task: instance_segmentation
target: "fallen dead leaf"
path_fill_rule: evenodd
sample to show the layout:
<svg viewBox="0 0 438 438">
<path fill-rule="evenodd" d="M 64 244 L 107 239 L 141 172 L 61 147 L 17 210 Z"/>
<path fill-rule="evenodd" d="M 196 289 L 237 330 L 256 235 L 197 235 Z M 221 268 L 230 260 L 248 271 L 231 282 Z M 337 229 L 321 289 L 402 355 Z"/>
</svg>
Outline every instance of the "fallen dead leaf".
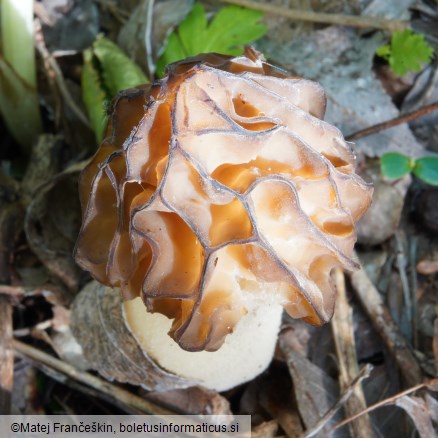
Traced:
<svg viewBox="0 0 438 438">
<path fill-rule="evenodd" d="M 254 438 L 271 438 L 275 437 L 278 429 L 278 423 L 275 419 L 270 421 L 264 422 L 252 429 L 251 433 L 251 437 Z"/>
<path fill-rule="evenodd" d="M 71 290 L 77 290 L 80 271 L 73 259 L 72 254 L 76 237 L 79 231 L 81 219 L 81 213 L 77 191 L 77 179 L 78 173 L 73 171 L 65 171 L 37 190 L 27 208 L 25 222 L 25 231 L 30 247 L 51 273 L 57 277 Z"/>
<path fill-rule="evenodd" d="M 296 400 L 301 417 L 307 429 L 311 429 L 336 402 L 339 396 L 339 391 L 337 383 L 321 369 L 316 366 L 306 358 L 298 354 L 291 349 L 286 342 L 280 338 L 280 347 L 285 355 L 293 383 Z M 315 437 L 327 437 L 327 430 L 342 419 L 342 415 L 339 411 Z M 348 436 L 348 432 L 342 429 L 335 432 L 333 437 Z"/>
<path fill-rule="evenodd" d="M 438 272 L 438 261 L 422 260 L 416 265 L 417 272 L 423 275 L 432 275 Z"/>
<path fill-rule="evenodd" d="M 52 308 L 53 315 L 52 326 L 53 331 L 50 336 L 52 345 L 59 357 L 79 369 L 84 370 L 88 368 L 89 366 L 83 355 L 82 349 L 72 334 L 70 327 L 70 319 L 71 311 L 62 306 L 56 305 Z"/>
<path fill-rule="evenodd" d="M 125 323 L 121 298 L 118 289 L 107 287 L 95 282 L 90 282 L 78 295 L 72 305 L 71 324 L 71 329 L 75 338 L 83 348 L 84 355 L 92 368 L 97 370 L 100 374 L 111 381 L 115 380 L 139 385 L 149 390 L 163 391 L 190 386 L 189 381 L 166 372 L 157 366 L 153 360 L 146 355 L 137 343 Z"/>
<path fill-rule="evenodd" d="M 426 393 L 425 398 L 426 404 L 428 408 L 428 410 L 431 416 L 432 421 L 437 424 L 438 424 L 438 400 L 430 395 L 431 394 Z"/>
<path fill-rule="evenodd" d="M 277 420 L 278 424 L 289 438 L 297 437 L 302 435 L 303 429 L 301 420 L 293 399 L 292 390 L 289 376 L 286 370 L 280 368 L 267 379 L 261 381 L 260 400 L 260 404 L 273 418 Z"/>
<path fill-rule="evenodd" d="M 412 420 L 421 438 L 437 438 L 438 436 L 434 427 L 433 427 L 431 415 L 428 406 L 423 398 L 414 396 L 405 396 L 395 400 L 395 405 L 405 410 Z"/>
<path fill-rule="evenodd" d="M 153 392 L 145 394 L 144 397 L 160 405 L 168 408 L 173 411 L 178 412 L 183 406 L 184 414 L 205 415 L 232 415 L 228 400 L 217 392 L 198 386 L 187 388 L 161 392 Z"/>
<path fill-rule="evenodd" d="M 354 31 L 345 27 L 331 26 L 301 38 L 296 38 L 288 44 L 280 44 L 273 40 L 264 39 L 258 43 L 259 49 L 268 54 L 271 61 L 281 65 L 298 75 L 320 82 L 325 89 L 328 99 L 326 120 L 339 128 L 346 135 L 398 116 L 399 112 L 372 71 L 372 64 L 376 49 L 384 43 L 380 32 L 369 38 L 362 38 Z M 395 151 L 416 157 L 424 154 L 422 146 L 415 138 L 406 123 L 357 140 L 355 149 L 371 157 L 381 155 L 386 152 Z"/>
<path fill-rule="evenodd" d="M 433 351 L 435 359 L 435 365 L 438 373 L 438 318 L 435 318 L 434 325 L 433 344 Z"/>
</svg>

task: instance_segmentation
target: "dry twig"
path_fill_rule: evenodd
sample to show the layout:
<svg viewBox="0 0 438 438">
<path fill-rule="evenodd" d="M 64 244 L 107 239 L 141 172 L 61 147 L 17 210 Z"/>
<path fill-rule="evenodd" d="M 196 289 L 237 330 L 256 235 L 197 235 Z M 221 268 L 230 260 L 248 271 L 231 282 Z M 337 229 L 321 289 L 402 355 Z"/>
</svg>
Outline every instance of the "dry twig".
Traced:
<svg viewBox="0 0 438 438">
<path fill-rule="evenodd" d="M 429 387 L 437 391 L 438 382 L 438 378 L 435 378 L 420 384 L 414 386 L 393 396 L 387 398 L 370 406 L 363 411 L 340 422 L 334 426 L 331 430 L 327 432 L 328 435 L 332 432 L 347 424 L 363 415 L 368 414 L 378 408 L 388 405 L 394 404 L 394 402 L 403 397 L 421 389 Z"/>
<path fill-rule="evenodd" d="M 85 126 L 90 127 L 90 124 L 86 116 L 73 99 L 65 83 L 62 72 L 56 60 L 47 49 L 45 43 L 41 28 L 41 24 L 37 18 L 35 21 L 35 33 L 39 37 L 35 39 L 35 44 L 38 51 L 42 57 L 46 66 L 47 74 L 51 80 L 50 74 L 52 74 L 62 96 L 66 104 L 71 110 Z"/>
<path fill-rule="evenodd" d="M 407 28 L 409 23 L 407 21 L 386 19 L 382 17 L 366 16 L 358 16 L 323 13 L 305 10 L 285 8 L 273 5 L 273 3 L 257 2 L 246 0 L 220 0 L 221 2 L 233 4 L 251 9 L 259 10 L 269 14 L 279 15 L 288 18 L 292 20 L 345 26 L 370 29 L 379 29 L 391 31 L 403 30 Z"/>
<path fill-rule="evenodd" d="M 351 274 L 351 280 L 353 288 L 367 314 L 368 314 L 374 327 L 380 335 L 388 349 L 395 359 L 408 385 L 413 386 L 419 383 L 422 379 L 422 375 L 421 370 L 413 354 L 398 327 L 393 320 L 378 291 L 371 281 L 363 268 Z"/>
<path fill-rule="evenodd" d="M 303 436 L 303 438 L 309 438 L 317 434 L 330 420 L 343 405 L 349 400 L 350 396 L 354 393 L 355 389 L 362 380 L 369 377 L 369 376 L 373 367 L 368 363 L 358 374 L 353 381 L 350 382 L 344 393 L 341 397 L 335 404 L 318 422 L 314 427 L 306 432 Z M 356 414 L 350 421 L 352 421 L 360 417 Z M 364 411 L 361 411 L 360 414 L 362 416 Z M 329 434 L 327 431 L 327 437 Z M 338 425 L 334 426 L 337 427 Z"/>
<path fill-rule="evenodd" d="M 412 236 L 410 240 L 409 255 L 410 277 L 411 298 L 412 306 L 412 340 L 414 349 L 418 349 L 418 329 L 417 331 L 418 323 L 417 300 L 417 291 L 418 283 L 416 267 L 417 253 L 418 239 L 416 236 Z"/>
<path fill-rule="evenodd" d="M 359 139 L 379 132 L 399 125 L 421 117 L 426 115 L 434 111 L 438 110 L 438 102 L 434 102 L 419 109 L 403 115 L 397 117 L 389 120 L 369 127 L 358 131 L 345 137 L 346 141 L 354 141 Z"/>
<path fill-rule="evenodd" d="M 335 344 L 339 368 L 339 380 L 341 392 L 345 390 L 355 377 L 359 375 L 359 368 L 357 360 L 353 326 L 353 320 L 352 309 L 348 302 L 346 293 L 344 273 L 338 268 L 335 273 L 335 280 L 337 288 L 337 299 L 335 311 L 331 323 Z M 346 402 L 346 412 L 350 416 L 362 411 L 366 408 L 366 403 L 364 394 L 361 385 L 354 385 L 351 396 Z M 373 435 L 372 425 L 368 416 L 363 416 L 352 423 L 352 435 L 359 438 L 371 438 Z"/>
<path fill-rule="evenodd" d="M 13 346 L 17 354 L 32 361 L 38 367 L 45 371 L 48 369 L 62 374 L 73 380 L 94 390 L 94 393 L 100 394 L 101 398 L 112 402 L 117 405 L 124 405 L 132 409 L 142 413 L 156 415 L 175 415 L 176 413 L 141 398 L 124 389 L 91 374 L 80 370 L 71 365 L 60 360 L 38 349 L 17 340 L 13 340 Z"/>
<path fill-rule="evenodd" d="M 396 263 L 399 274 L 402 287 L 403 301 L 404 306 L 402 311 L 404 312 L 405 320 L 400 323 L 401 330 L 409 342 L 412 342 L 412 326 L 413 308 L 409 283 L 406 271 L 406 267 L 408 263 L 405 254 L 403 242 L 403 237 L 400 231 L 395 232 L 396 256 Z"/>
<path fill-rule="evenodd" d="M 23 297 L 26 293 L 26 291 L 23 287 L 19 286 L 13 286 L 0 284 L 0 294 L 5 295 L 7 295 L 11 297 L 19 298 Z"/>
<path fill-rule="evenodd" d="M 8 297 L 0 295 L 0 414 L 9 414 L 11 410 L 11 394 L 13 382 L 13 359 L 12 336 L 12 306 Z"/>
</svg>

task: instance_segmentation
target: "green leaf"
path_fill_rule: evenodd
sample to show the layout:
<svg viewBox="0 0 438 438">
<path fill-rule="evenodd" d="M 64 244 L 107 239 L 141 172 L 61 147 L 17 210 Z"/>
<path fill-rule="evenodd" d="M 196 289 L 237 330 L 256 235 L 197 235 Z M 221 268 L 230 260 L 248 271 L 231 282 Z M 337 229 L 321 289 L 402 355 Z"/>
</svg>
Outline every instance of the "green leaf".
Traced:
<svg viewBox="0 0 438 438">
<path fill-rule="evenodd" d="M 95 134 L 97 143 L 101 142 L 103 138 L 107 117 L 105 109 L 109 98 L 102 85 L 99 75 L 98 70 L 93 62 L 93 54 L 92 49 L 87 49 L 84 53 L 84 62 L 81 79 L 82 87 L 82 97 L 87 110 L 91 125 Z"/>
<path fill-rule="evenodd" d="M 164 66 L 168 64 L 190 56 L 194 56 L 203 53 L 214 52 L 232 55 L 242 54 L 244 45 L 248 44 L 262 37 L 267 32 L 267 27 L 258 21 L 264 16 L 262 12 L 232 5 L 222 8 L 208 24 L 204 8 L 201 4 L 196 3 L 189 14 L 181 23 L 178 29 L 170 35 L 165 50 L 157 62 L 157 76 L 163 76 Z"/>
<path fill-rule="evenodd" d="M 84 51 L 84 64 L 82 74 L 82 88 L 83 100 L 87 109 L 88 115 L 98 143 L 102 141 L 105 130 L 107 119 L 106 108 L 113 97 L 119 92 L 125 89 L 131 88 L 149 82 L 139 66 L 129 59 L 127 55 L 115 44 L 106 38 L 100 37 L 94 42 L 91 48 Z"/>
<path fill-rule="evenodd" d="M 384 59 L 388 60 L 391 54 L 391 48 L 389 45 L 385 45 L 383 46 L 382 46 L 376 50 L 376 54 L 380 57 L 384 58 Z"/>
<path fill-rule="evenodd" d="M 138 65 L 133 62 L 116 44 L 105 38 L 98 38 L 93 45 L 93 52 L 100 64 L 103 82 L 109 91 L 112 97 L 122 90 L 134 87 L 141 84 L 148 83 L 149 81 Z"/>
<path fill-rule="evenodd" d="M 42 125 L 40 111 L 39 98 L 36 87 L 36 74 L 33 19 L 34 15 L 34 2 L 30 0 L 0 0 L 0 35 L 1 47 L 0 70 L 0 112 L 10 133 L 26 153 L 30 153 L 34 142 L 42 130 Z"/>
<path fill-rule="evenodd" d="M 384 177 L 391 180 L 398 179 L 404 176 L 412 171 L 414 164 L 413 160 L 411 158 L 401 154 L 393 152 L 383 154 L 380 160 L 381 170 Z"/>
<path fill-rule="evenodd" d="M 425 182 L 431 185 L 438 185 L 438 157 L 424 157 L 416 160 L 415 165 L 413 172 L 416 176 Z"/>
<path fill-rule="evenodd" d="M 258 21 L 263 17 L 263 13 L 259 11 L 243 8 L 236 6 L 229 6 L 220 10 L 210 25 L 208 37 L 203 51 L 208 51 L 231 54 L 233 55 L 242 53 L 244 45 L 256 40 L 263 36 L 267 32 L 267 27 Z"/>
<path fill-rule="evenodd" d="M 392 33 L 391 44 L 388 46 L 381 46 L 376 52 L 376 54 L 388 60 L 391 68 L 394 73 L 400 76 L 404 75 L 410 71 L 419 71 L 421 68 L 421 63 L 429 62 L 433 53 L 433 49 L 426 41 L 422 35 L 415 33 L 408 29 Z"/>
<path fill-rule="evenodd" d="M 33 143 L 42 130 L 42 124 L 39 109 L 39 104 L 37 92 L 35 88 L 24 81 L 18 73 L 0 56 L 0 112 L 9 131 L 17 142 L 29 153 Z"/>
<path fill-rule="evenodd" d="M 204 8 L 200 3 L 196 3 L 188 15 L 185 20 L 183 20 L 179 26 L 178 33 L 178 37 L 182 48 L 184 52 L 184 57 L 196 55 L 202 53 L 206 38 L 208 38 L 208 34 L 207 30 L 208 26 Z"/>
<path fill-rule="evenodd" d="M 172 33 L 169 37 L 167 43 L 166 51 L 160 57 L 157 62 L 156 69 L 156 73 L 158 77 L 163 77 L 166 65 L 171 63 L 177 60 L 185 58 L 186 53 L 182 45 L 178 35 L 176 33 Z"/>
</svg>

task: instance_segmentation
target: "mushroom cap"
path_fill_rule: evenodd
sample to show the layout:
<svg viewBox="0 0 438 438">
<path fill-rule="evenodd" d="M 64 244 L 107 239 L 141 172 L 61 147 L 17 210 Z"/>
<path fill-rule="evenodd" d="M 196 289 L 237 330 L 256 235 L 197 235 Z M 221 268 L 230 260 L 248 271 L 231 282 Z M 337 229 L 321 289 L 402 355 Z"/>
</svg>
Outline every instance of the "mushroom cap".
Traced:
<svg viewBox="0 0 438 438">
<path fill-rule="evenodd" d="M 355 173 L 355 157 L 339 130 L 323 121 L 326 99 L 321 85 L 308 80 L 292 77 L 265 62 L 260 54 L 250 49 L 241 57 L 207 54 L 171 64 L 164 80 L 120 93 L 114 100 L 105 140 L 81 176 L 80 191 L 83 214 L 83 223 L 75 251 L 76 262 L 103 284 L 120 287 L 124 298 L 131 299 L 140 296 L 149 312 L 158 312 L 171 319 L 170 335 L 185 351 L 218 350 L 243 316 L 266 304 L 283 306 L 291 316 L 315 324 L 327 322 L 333 314 L 335 290 L 330 277 L 333 268 L 353 269 L 357 266 L 351 257 L 356 238 L 355 224 L 371 204 L 372 188 Z"/>
</svg>

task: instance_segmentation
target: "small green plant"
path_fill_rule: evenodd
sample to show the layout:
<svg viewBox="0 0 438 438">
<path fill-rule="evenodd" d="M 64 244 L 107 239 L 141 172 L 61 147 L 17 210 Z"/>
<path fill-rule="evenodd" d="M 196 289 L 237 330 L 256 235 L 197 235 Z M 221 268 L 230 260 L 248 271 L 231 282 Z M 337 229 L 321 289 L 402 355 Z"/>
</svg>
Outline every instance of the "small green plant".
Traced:
<svg viewBox="0 0 438 438">
<path fill-rule="evenodd" d="M 33 0 L 1 0 L 0 5 L 0 35 L 2 50 L 0 57 L 0 112 L 10 133 L 26 152 L 30 153 L 32 145 L 42 128 L 38 96 L 36 86 L 36 68 L 33 35 Z"/>
<path fill-rule="evenodd" d="M 382 174 L 386 178 L 392 180 L 398 179 L 412 172 L 416 176 L 423 181 L 434 186 L 438 185 L 438 157 L 432 156 L 428 156 L 417 159 L 412 158 L 396 152 L 391 152 L 383 155 L 380 160 Z"/>
<path fill-rule="evenodd" d="M 82 90 L 83 100 L 87 109 L 91 125 L 95 133 L 97 142 L 100 143 L 103 137 L 107 118 L 106 109 L 109 103 L 116 94 L 122 90 L 134 87 L 138 85 L 148 83 L 149 81 L 139 66 L 129 59 L 127 55 L 115 44 L 109 40 L 103 37 L 98 37 L 91 47 L 84 52 L 84 65 L 82 73 Z"/>
<path fill-rule="evenodd" d="M 391 41 L 389 45 L 385 45 L 376 50 L 376 54 L 388 61 L 392 71 L 397 75 L 402 76 L 411 71 L 415 72 L 421 70 L 421 63 L 429 62 L 433 53 L 433 49 L 426 41 L 422 35 L 415 33 L 408 29 L 405 30 L 394 32 L 391 37 Z"/>
<path fill-rule="evenodd" d="M 166 65 L 184 58 L 202 53 L 214 52 L 236 56 L 242 54 L 244 45 L 252 42 L 263 36 L 267 32 L 267 27 L 259 22 L 264 13 L 257 11 L 232 5 L 222 8 L 209 23 L 204 8 L 200 3 L 195 3 L 191 11 L 175 31 L 170 34 L 164 51 L 157 63 L 157 75 L 162 78 Z"/>
</svg>

